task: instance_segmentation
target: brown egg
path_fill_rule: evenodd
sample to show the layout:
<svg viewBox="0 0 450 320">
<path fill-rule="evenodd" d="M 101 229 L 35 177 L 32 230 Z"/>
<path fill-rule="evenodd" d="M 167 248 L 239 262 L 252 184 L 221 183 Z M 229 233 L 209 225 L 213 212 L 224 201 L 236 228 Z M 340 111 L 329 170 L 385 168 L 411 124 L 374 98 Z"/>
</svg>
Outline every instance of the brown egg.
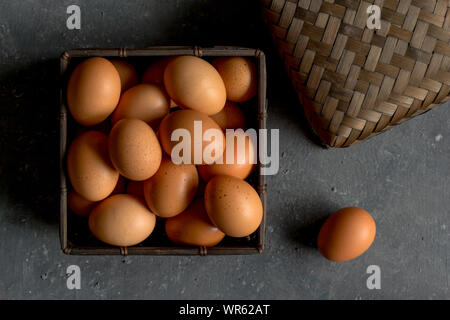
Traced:
<svg viewBox="0 0 450 320">
<path fill-rule="evenodd" d="M 159 130 L 160 139 L 163 150 L 171 157 L 173 149 L 175 154 L 189 158 L 185 153 L 184 155 L 185 150 L 180 151 L 181 150 L 177 150 L 183 146 L 190 151 L 191 157 L 184 163 L 193 164 L 209 163 L 203 156 L 205 154 L 212 155 L 211 163 L 222 156 L 225 145 L 225 138 L 221 129 L 211 118 L 199 112 L 192 110 L 178 110 L 166 116 L 161 123 Z M 209 129 L 215 129 L 215 134 L 222 139 L 222 146 L 217 146 L 217 150 L 213 149 L 215 138 L 210 141 L 202 141 L 205 133 Z M 171 134 L 177 129 L 186 129 L 190 136 L 190 141 L 185 141 L 182 139 L 174 141 L 171 140 Z M 195 121 L 198 121 L 202 128 L 197 136 L 195 133 Z M 208 145 L 212 148 L 210 153 Z"/>
<path fill-rule="evenodd" d="M 142 181 L 129 181 L 127 185 L 126 192 L 128 194 L 134 195 L 144 199 L 144 195 L 143 186 L 144 182 Z"/>
<path fill-rule="evenodd" d="M 156 174 L 144 182 L 144 197 L 151 211 L 158 216 L 166 218 L 174 216 L 181 213 L 187 208 L 194 198 L 196 194 L 199 181 L 197 170 L 195 166 L 191 164 L 184 164 L 176 165 L 167 157 L 163 157 L 160 167 Z"/>
<path fill-rule="evenodd" d="M 256 149 L 249 135 L 242 131 L 235 131 L 237 132 L 227 134 L 226 145 L 225 151 L 221 159 L 217 163 L 210 165 L 199 165 L 198 170 L 201 177 L 204 181 L 209 181 L 213 176 L 220 175 L 227 175 L 236 177 L 242 179 L 246 179 L 251 173 L 256 162 Z M 233 154 L 228 155 L 231 159 L 227 159 L 227 150 L 234 150 Z"/>
<path fill-rule="evenodd" d="M 263 214 L 263 208 L 262 203 L 258 194 L 253 187 L 243 180 L 235 177 L 220 175 L 222 176 L 216 176 L 209 181 L 205 189 L 204 201 L 206 210 L 211 221 L 223 232 L 227 235 L 233 237 L 244 237 L 249 235 L 257 230 L 262 220 Z"/>
<path fill-rule="evenodd" d="M 249 100 L 255 96 L 257 91 L 257 76 L 254 64 L 250 59 L 242 57 L 218 57 L 212 62 L 213 66 L 217 69 L 226 87 L 227 99 L 234 102 L 243 102 Z"/>
<path fill-rule="evenodd" d="M 133 246 L 145 240 L 153 231 L 156 219 L 154 214 L 149 211 L 142 199 L 128 194 L 120 194 L 109 197 L 96 206 L 91 213 L 89 217 L 89 227 L 94 236 L 101 241 L 114 246 Z"/>
<path fill-rule="evenodd" d="M 113 125 L 119 120 L 125 118 L 136 118 L 142 120 L 150 125 L 155 130 L 157 130 L 160 122 L 169 112 L 169 98 L 165 92 L 160 86 L 149 84 L 139 84 L 124 92 L 117 107 L 113 113 L 111 119 Z"/>
<path fill-rule="evenodd" d="M 147 68 L 142 77 L 142 83 L 144 83 L 163 84 L 164 76 L 164 72 L 167 65 L 170 61 L 174 59 L 174 57 L 166 57 L 168 58 L 163 58 L 155 62 Z"/>
<path fill-rule="evenodd" d="M 92 126 L 98 124 L 103 121 L 113 112 L 119 101 L 121 90 L 121 80 L 118 72 L 112 63 L 106 59 L 98 57 L 94 57 L 85 60 L 78 65 L 72 73 L 68 83 L 67 92 L 67 101 L 69 110 L 74 119 L 79 123 L 86 126 Z"/>
<path fill-rule="evenodd" d="M 376 227 L 375 222 L 370 214 L 366 211 L 360 208 L 354 207 L 347 207 L 339 210 L 329 217 L 322 226 L 318 236 L 318 249 L 324 257 L 332 261 L 341 262 L 353 259 L 359 256 L 367 250 L 371 245 L 375 237 L 376 231 Z"/>
<path fill-rule="evenodd" d="M 210 116 L 223 130 L 228 129 L 238 129 L 240 128 L 245 130 L 246 126 L 245 120 L 245 116 L 241 109 L 235 104 L 231 102 L 227 101 L 224 108 L 218 113 Z"/>
<path fill-rule="evenodd" d="M 139 81 L 137 73 L 133 66 L 129 63 L 123 60 L 114 59 L 109 61 L 114 65 L 118 72 L 120 77 L 121 83 L 121 91 L 123 92 L 136 85 Z"/>
<path fill-rule="evenodd" d="M 72 190 L 69 194 L 67 199 L 70 210 L 80 216 L 88 216 L 92 210 L 100 201 L 91 201 L 86 199 L 79 195 L 76 191 Z M 113 195 L 123 193 L 125 189 L 125 179 L 121 176 L 120 176 L 114 189 L 110 195 Z"/>
<path fill-rule="evenodd" d="M 116 123 L 112 129 L 108 138 L 108 147 L 111 160 L 113 164 L 122 175 L 130 180 L 141 181 L 149 178 L 155 174 L 158 169 L 161 162 L 162 152 L 157 138 L 152 128 L 143 121 L 138 119 L 122 119 Z"/>
<path fill-rule="evenodd" d="M 174 217 L 167 219 L 165 225 L 166 233 L 170 240 L 178 244 L 182 244 L 194 246 L 204 246 L 209 247 L 217 245 L 225 236 L 225 234 L 212 224 L 205 210 L 203 200 L 202 198 L 195 200 L 184 212 Z"/>
<path fill-rule="evenodd" d="M 71 183 L 76 192 L 84 198 L 91 201 L 99 201 L 109 196 L 114 189 L 119 178 L 119 172 L 115 169 L 110 160 L 107 147 L 107 137 L 102 133 L 95 131 L 88 131 L 77 137 L 72 143 L 68 151 L 67 160 L 68 175 Z"/>
<path fill-rule="evenodd" d="M 87 217 L 93 209 L 99 202 L 100 201 L 91 201 L 87 200 L 74 191 L 72 190 L 69 194 L 67 199 L 70 210 L 76 214 L 83 217 Z"/>
<path fill-rule="evenodd" d="M 173 59 L 167 66 L 164 73 L 164 86 L 169 95 L 180 107 L 192 109 L 205 114 L 210 115 L 215 114 L 221 111 L 225 104 L 226 98 L 226 93 L 225 86 L 222 79 L 216 69 L 208 62 L 198 57 L 192 56 L 183 56 Z"/>
</svg>

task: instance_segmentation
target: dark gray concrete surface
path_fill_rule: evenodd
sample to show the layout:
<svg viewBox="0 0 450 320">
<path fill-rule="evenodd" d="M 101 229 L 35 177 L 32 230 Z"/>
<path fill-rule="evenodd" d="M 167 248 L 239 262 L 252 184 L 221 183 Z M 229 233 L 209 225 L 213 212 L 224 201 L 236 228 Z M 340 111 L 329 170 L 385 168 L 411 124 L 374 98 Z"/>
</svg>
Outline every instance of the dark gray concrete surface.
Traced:
<svg viewBox="0 0 450 320">
<path fill-rule="evenodd" d="M 448 104 L 357 146 L 340 150 L 325 150 L 314 144 L 298 103 L 273 49 L 260 25 L 257 3 L 253 1 L 93 1 L 7 0 L 0 2 L 0 298 L 7 299 L 116 299 L 120 298 L 173 299 L 248 299 L 385 299 L 450 298 L 449 286 L 450 138 L 450 110 Z M 267 248 L 262 255 L 212 257 L 98 257 L 66 256 L 60 251 L 58 236 L 58 134 L 57 130 L 58 96 L 57 87 L 58 57 L 65 49 L 81 47 L 142 47 L 163 44 L 236 45 L 261 48 L 266 51 L 268 67 L 269 128 L 280 128 L 280 173 L 269 178 Z M 314 239 L 322 219 L 338 208 L 351 205 L 360 206 L 372 213 L 377 223 L 377 236 L 370 250 L 356 260 L 339 264 L 326 261 L 314 247 Z M 69 31 L 66 27 L 66 7 L 71 4 L 80 4 L 82 16 L 81 31 Z M 68 290 L 66 286 L 66 268 L 73 263 L 81 268 L 81 290 Z M 366 286 L 368 265 L 378 265 L 381 270 L 381 290 L 369 290 Z"/>
</svg>

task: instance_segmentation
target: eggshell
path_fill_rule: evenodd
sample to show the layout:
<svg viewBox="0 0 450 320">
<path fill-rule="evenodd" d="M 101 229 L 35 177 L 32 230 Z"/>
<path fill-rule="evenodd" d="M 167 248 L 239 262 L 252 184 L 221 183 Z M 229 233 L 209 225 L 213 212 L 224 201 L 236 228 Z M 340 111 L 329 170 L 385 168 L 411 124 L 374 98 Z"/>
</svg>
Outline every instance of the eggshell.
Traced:
<svg viewBox="0 0 450 320">
<path fill-rule="evenodd" d="M 329 217 L 322 226 L 318 236 L 318 249 L 324 257 L 332 261 L 341 262 L 353 259 L 364 253 L 371 245 L 375 237 L 376 231 L 376 227 L 375 222 L 371 215 L 366 211 L 360 208 L 354 207 L 347 207 L 339 210 Z"/>
<path fill-rule="evenodd" d="M 67 159 L 68 176 L 73 187 L 78 194 L 84 198 L 91 201 L 99 201 L 109 196 L 116 186 L 119 177 L 119 173 L 112 164 L 108 155 L 107 138 L 103 133 L 95 131 L 87 131 L 79 136 L 74 140 L 69 148 Z"/>
<path fill-rule="evenodd" d="M 127 185 L 126 192 L 128 194 L 134 195 L 144 199 L 144 195 L 143 186 L 144 182 L 142 181 L 129 181 Z"/>
<path fill-rule="evenodd" d="M 194 201 L 184 212 L 174 217 L 167 219 L 165 225 L 166 233 L 170 240 L 178 244 L 182 244 L 194 246 L 204 246 L 209 247 L 217 245 L 225 236 L 225 234 L 212 224 L 205 210 L 203 199 L 199 198 Z"/>
<path fill-rule="evenodd" d="M 257 230 L 262 220 L 263 214 L 263 208 L 262 203 L 258 194 L 253 187 L 243 180 L 235 177 L 220 175 L 212 178 L 208 183 L 205 189 L 204 202 L 205 200 L 205 208 L 211 221 L 223 232 L 227 235 L 233 237 L 245 237 Z"/>
<path fill-rule="evenodd" d="M 118 194 L 110 197 L 103 201 L 94 208 L 89 217 L 89 227 L 94 236 L 101 241 L 114 246 L 133 246 L 143 241 L 152 233 L 155 226 L 156 219 L 154 214 L 149 211 L 142 199 L 128 194 Z"/>
<path fill-rule="evenodd" d="M 90 201 L 86 199 L 81 196 L 76 192 L 72 190 L 69 194 L 67 199 L 68 205 L 71 211 L 80 216 L 84 217 L 88 216 L 93 209 L 99 202 L 97 201 Z"/>
<path fill-rule="evenodd" d="M 203 113 L 209 115 L 215 114 L 221 111 L 225 104 L 226 98 L 226 93 L 225 86 L 222 79 L 216 69 L 208 62 L 198 57 L 192 56 L 181 56 L 170 61 L 165 70 L 164 75 L 164 86 L 169 95 L 175 102 L 178 106 L 195 110 Z"/>
<path fill-rule="evenodd" d="M 122 175 L 130 180 L 141 181 L 149 178 L 155 174 L 161 164 L 162 152 L 157 138 L 152 128 L 143 121 L 138 119 L 122 119 L 116 123 L 112 129 L 108 138 L 108 148 L 111 160 L 113 164 Z"/>
<path fill-rule="evenodd" d="M 169 112 L 169 98 L 165 92 L 160 86 L 149 84 L 139 84 L 124 92 L 117 107 L 113 113 L 111 119 L 113 125 L 119 120 L 125 118 L 136 118 L 142 120 L 150 125 L 155 130 L 157 130 L 160 122 Z"/>
<path fill-rule="evenodd" d="M 69 110 L 74 119 L 79 123 L 86 126 L 92 126 L 98 124 L 103 121 L 113 112 L 119 101 L 121 90 L 121 80 L 118 72 L 112 63 L 106 59 L 98 57 L 94 57 L 85 60 L 78 65 L 72 73 L 67 86 L 67 101 Z"/>
<path fill-rule="evenodd" d="M 199 181 L 197 170 L 195 166 L 191 164 L 184 164 L 176 165 L 167 157 L 163 157 L 160 167 L 156 174 L 144 182 L 144 196 L 148 206 L 153 213 L 163 218 L 172 217 L 182 212 L 187 208 L 194 198 L 196 194 Z"/>
<path fill-rule="evenodd" d="M 246 125 L 245 116 L 241 109 L 234 103 L 227 101 L 223 109 L 218 113 L 210 116 L 223 130 L 228 129 L 245 129 Z"/>
<path fill-rule="evenodd" d="M 70 191 L 67 199 L 70 210 L 80 216 L 88 216 L 92 210 L 100 201 L 91 201 L 86 199 L 79 195 L 75 190 Z M 110 195 L 113 195 L 123 193 L 125 189 L 125 179 L 120 175 L 119 178 L 114 189 Z"/>
<path fill-rule="evenodd" d="M 187 145 L 190 145 L 191 154 L 191 158 L 188 164 L 199 164 L 206 163 L 203 158 L 204 150 L 214 141 L 203 141 L 203 137 L 205 132 L 210 129 L 215 129 L 218 136 L 220 136 L 222 140 L 222 145 L 220 149 L 218 146 L 217 154 L 213 151 L 213 160 L 218 159 L 222 156 L 225 148 L 225 138 L 221 128 L 209 116 L 193 110 L 179 110 L 171 113 L 165 117 L 161 123 L 159 130 L 160 139 L 163 150 L 170 156 L 172 155 L 172 149 L 181 142 L 179 141 L 172 141 L 171 138 L 172 133 L 177 129 L 184 129 L 188 131 L 190 135 L 190 144 L 187 141 Z M 201 137 L 196 137 L 194 130 L 194 121 L 198 121 L 202 123 Z M 195 159 L 195 144 L 200 145 L 201 151 L 200 159 Z M 193 160 L 200 160 L 198 162 Z"/>
<path fill-rule="evenodd" d="M 227 134 L 225 151 L 222 157 L 218 162 L 211 165 L 199 165 L 198 170 L 201 177 L 204 181 L 209 181 L 213 176 L 220 175 L 227 175 L 236 177 L 242 179 L 246 179 L 252 171 L 256 162 L 256 149 L 248 134 L 242 131 L 235 131 L 237 132 Z M 233 155 L 230 155 L 232 161 L 227 160 L 227 150 L 234 150 Z M 238 143 L 240 139 L 243 143 L 242 144 Z"/>
<path fill-rule="evenodd" d="M 123 92 L 136 85 L 139 81 L 138 75 L 136 71 L 132 65 L 126 61 L 122 60 L 115 59 L 109 61 L 114 65 L 118 72 L 120 77 L 121 83 L 121 91 Z"/>
<path fill-rule="evenodd" d="M 170 61 L 174 59 L 174 57 L 166 57 L 168 58 L 163 58 L 158 60 L 149 66 L 144 73 L 142 77 L 142 83 L 159 84 L 163 84 L 164 76 L 164 72 L 167 65 Z"/>
<path fill-rule="evenodd" d="M 218 71 L 226 87 L 227 99 L 234 102 L 243 102 L 249 100 L 255 96 L 257 91 L 257 76 L 255 67 L 253 63 L 250 59 L 243 57 L 220 57 L 213 60 L 212 64 Z"/>
</svg>

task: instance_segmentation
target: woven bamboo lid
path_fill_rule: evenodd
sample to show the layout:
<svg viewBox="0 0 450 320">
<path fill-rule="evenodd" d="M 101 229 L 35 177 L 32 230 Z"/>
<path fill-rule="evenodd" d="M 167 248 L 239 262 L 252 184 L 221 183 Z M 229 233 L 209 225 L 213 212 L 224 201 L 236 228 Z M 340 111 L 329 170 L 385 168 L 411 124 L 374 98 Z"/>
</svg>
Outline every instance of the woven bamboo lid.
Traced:
<svg viewBox="0 0 450 320">
<path fill-rule="evenodd" d="M 298 94 L 306 115 L 314 130 L 325 144 L 335 147 L 346 147 L 364 140 L 408 119 L 425 112 L 450 99 L 450 0 L 263 0 L 263 18 L 269 29 L 292 83 Z M 370 5 L 378 5 L 381 10 L 381 29 L 370 29 L 366 25 L 370 15 L 367 10 Z"/>
</svg>

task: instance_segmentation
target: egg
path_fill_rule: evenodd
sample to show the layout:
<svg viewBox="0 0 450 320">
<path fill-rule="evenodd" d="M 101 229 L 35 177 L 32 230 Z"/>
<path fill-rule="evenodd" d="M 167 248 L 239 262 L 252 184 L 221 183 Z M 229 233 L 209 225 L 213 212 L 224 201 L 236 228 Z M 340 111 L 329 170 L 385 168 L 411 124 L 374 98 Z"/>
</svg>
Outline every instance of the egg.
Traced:
<svg viewBox="0 0 450 320">
<path fill-rule="evenodd" d="M 91 201 L 86 199 L 79 195 L 76 191 L 72 190 L 69 194 L 67 199 L 70 210 L 76 214 L 85 217 L 89 215 L 92 210 L 100 201 Z M 114 189 L 110 195 L 113 195 L 123 193 L 125 190 L 125 179 L 120 175 L 119 178 Z"/>
<path fill-rule="evenodd" d="M 157 130 L 160 122 L 169 112 L 169 98 L 161 86 L 149 84 L 139 84 L 124 92 L 117 107 L 113 113 L 111 119 L 113 126 L 118 120 L 126 118 L 136 118 L 142 120 L 150 125 L 155 130 Z"/>
<path fill-rule="evenodd" d="M 207 115 L 212 115 L 221 111 L 225 105 L 226 99 L 226 92 L 224 82 L 215 68 L 208 62 L 198 57 L 192 56 L 181 56 L 170 61 L 165 70 L 164 75 L 164 86 L 169 95 L 175 102 L 178 106 L 198 111 Z"/>
<path fill-rule="evenodd" d="M 244 237 L 250 235 L 258 229 L 263 217 L 263 208 L 261 200 L 258 194 L 249 183 L 243 180 L 235 177 L 220 175 L 212 178 L 208 183 L 205 189 L 204 200 L 207 213 L 212 222 L 223 232 L 227 235 L 233 237 Z"/>
<path fill-rule="evenodd" d="M 245 116 L 241 109 L 234 103 L 227 101 L 223 109 L 218 113 L 210 116 L 223 130 L 228 129 L 245 129 L 246 125 Z"/>
<path fill-rule="evenodd" d="M 121 82 L 121 91 L 123 92 L 134 86 L 139 82 L 138 75 L 136 71 L 132 65 L 126 61 L 122 60 L 114 59 L 115 60 L 110 60 L 110 61 L 114 66 L 118 72 Z"/>
<path fill-rule="evenodd" d="M 249 100 L 255 96 L 257 91 L 257 76 L 255 67 L 253 63 L 250 59 L 243 57 L 220 57 L 213 60 L 212 64 L 218 71 L 223 80 L 226 88 L 227 100 L 235 102 L 243 102 Z"/>
<path fill-rule="evenodd" d="M 89 228 L 94 236 L 101 241 L 110 245 L 126 247 L 135 245 L 145 240 L 154 230 L 156 219 L 154 214 L 149 211 L 143 200 L 131 195 L 125 194 L 118 194 L 110 197 L 104 200 L 93 209 L 89 217 Z"/>
<path fill-rule="evenodd" d="M 339 210 L 330 216 L 325 222 L 321 228 L 319 233 L 317 242 L 320 253 L 326 258 L 332 261 L 339 262 L 347 261 L 356 258 L 365 252 L 371 245 L 374 240 L 376 232 L 376 227 L 375 222 L 371 215 L 366 211 L 360 208 L 354 207 L 348 207 Z"/>
<path fill-rule="evenodd" d="M 164 118 L 160 125 L 159 132 L 161 144 L 164 151 L 170 156 L 172 156 L 172 152 L 175 147 L 185 145 L 190 151 L 190 159 L 186 159 L 189 164 L 197 164 L 208 163 L 203 156 L 205 154 L 211 154 L 212 158 L 210 163 L 222 156 L 225 146 L 225 137 L 220 127 L 209 116 L 193 110 L 178 110 L 171 113 Z M 209 141 L 203 140 L 204 134 L 208 129 L 215 129 L 215 132 L 222 142 L 216 144 L 217 148 L 209 153 L 207 149 L 209 145 L 214 146 L 216 140 Z M 190 141 L 184 141 L 183 139 L 172 141 L 171 137 L 173 132 L 178 129 L 184 129 L 190 135 Z M 201 130 L 198 130 L 198 134 L 196 134 L 195 125 L 194 121 L 201 125 Z M 187 158 L 189 157 L 184 154 L 185 150 L 178 152 L 176 148 L 175 151 L 176 155 L 181 154 Z M 195 156 L 197 153 L 197 159 Z"/>
<path fill-rule="evenodd" d="M 227 175 L 236 177 L 242 179 L 246 179 L 251 173 L 256 162 L 256 148 L 249 135 L 242 131 L 237 131 L 233 133 L 227 133 L 225 152 L 220 160 L 216 163 L 209 165 L 199 165 L 198 170 L 201 177 L 204 181 L 209 181 L 213 176 L 220 175 Z M 234 150 L 229 156 L 227 150 Z M 227 160 L 227 156 L 231 158 Z"/>
<path fill-rule="evenodd" d="M 165 218 L 172 217 L 182 212 L 187 208 L 194 198 L 196 194 L 199 182 L 197 170 L 195 166 L 191 164 L 184 164 L 176 165 L 167 157 L 163 157 L 160 167 L 156 174 L 144 182 L 143 193 L 148 206 L 152 212 L 158 216 Z"/>
<path fill-rule="evenodd" d="M 96 131 L 87 131 L 74 139 L 68 150 L 67 159 L 67 166 L 69 179 L 76 192 L 84 198 L 91 201 L 99 201 L 110 195 L 115 188 L 119 178 L 119 173 L 114 167 L 110 160 L 108 153 L 107 138 L 103 133 Z"/>
<path fill-rule="evenodd" d="M 113 164 L 123 176 L 131 180 L 140 181 L 148 179 L 155 174 L 159 167 L 161 162 L 162 154 L 161 148 L 156 135 L 151 127 L 140 119 L 123 119 L 117 122 L 112 129 L 108 138 L 108 148 L 110 157 Z"/>
<path fill-rule="evenodd" d="M 121 80 L 118 72 L 112 63 L 106 59 L 98 57 L 94 57 L 85 60 L 78 65 L 72 73 L 69 80 L 67 88 L 67 102 L 70 113 L 77 122 L 85 126 L 92 126 L 102 122 L 113 112 L 119 101 L 121 90 Z"/>
<path fill-rule="evenodd" d="M 81 196 L 75 191 L 72 190 L 69 194 L 67 199 L 68 205 L 71 211 L 80 216 L 85 217 L 89 215 L 92 210 L 99 202 L 97 201 L 91 201 L 86 199 Z"/>
<path fill-rule="evenodd" d="M 168 63 L 176 57 L 167 57 L 159 60 L 158 60 L 149 67 L 147 68 L 142 77 L 142 83 L 155 84 L 163 86 L 164 74 L 165 69 Z M 177 105 L 169 96 L 169 108 L 173 108 L 177 106 Z"/>
<path fill-rule="evenodd" d="M 144 199 L 143 183 L 145 183 L 142 181 L 129 181 L 127 185 L 126 192 L 128 194 L 134 195 Z"/>
<path fill-rule="evenodd" d="M 142 77 L 142 83 L 144 83 L 163 84 L 164 76 L 164 72 L 167 65 L 170 61 L 174 59 L 174 57 L 167 57 L 158 60 L 149 66 L 144 73 Z"/>
<path fill-rule="evenodd" d="M 166 219 L 165 227 L 166 233 L 170 240 L 174 243 L 195 246 L 204 246 L 209 247 L 217 245 L 225 236 L 225 234 L 212 224 L 205 210 L 203 199 L 201 198 L 195 200 L 185 211 L 174 217 Z"/>
</svg>

